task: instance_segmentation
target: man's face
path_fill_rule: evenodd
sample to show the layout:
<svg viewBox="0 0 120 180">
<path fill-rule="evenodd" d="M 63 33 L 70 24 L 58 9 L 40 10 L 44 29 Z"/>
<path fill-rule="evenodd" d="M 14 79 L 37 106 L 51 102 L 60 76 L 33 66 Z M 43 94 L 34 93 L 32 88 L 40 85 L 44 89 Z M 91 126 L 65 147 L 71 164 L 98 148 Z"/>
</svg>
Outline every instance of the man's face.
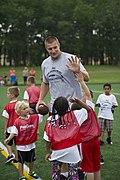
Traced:
<svg viewBox="0 0 120 180">
<path fill-rule="evenodd" d="M 56 41 L 55 41 L 51 43 L 47 43 L 46 45 L 46 49 L 48 53 L 54 61 L 56 59 L 60 56 L 61 53 L 60 48 L 60 44 Z"/>
</svg>

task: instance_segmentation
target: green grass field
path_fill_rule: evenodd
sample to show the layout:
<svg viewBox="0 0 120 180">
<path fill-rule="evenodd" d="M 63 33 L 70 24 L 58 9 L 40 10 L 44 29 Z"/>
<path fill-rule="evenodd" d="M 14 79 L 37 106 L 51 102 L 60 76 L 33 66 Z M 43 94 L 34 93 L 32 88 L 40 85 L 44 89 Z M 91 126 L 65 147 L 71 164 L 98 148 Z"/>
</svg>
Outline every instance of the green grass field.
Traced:
<svg viewBox="0 0 120 180">
<path fill-rule="evenodd" d="M 101 180 L 119 180 L 120 178 L 120 169 L 119 171 L 120 163 L 120 145 L 119 141 L 120 137 L 119 133 L 120 131 L 120 122 L 119 117 L 120 113 L 119 106 L 115 111 L 114 117 L 115 117 L 114 123 L 114 127 L 112 135 L 113 144 L 112 146 L 108 145 L 105 140 L 105 146 L 101 147 L 101 151 L 104 157 L 105 163 L 101 168 Z M 102 93 L 102 88 L 103 82 L 115 82 L 113 83 L 112 84 L 112 93 L 115 94 L 119 105 L 120 103 L 120 82 L 119 76 L 120 74 L 120 68 L 118 67 L 109 67 L 105 66 L 101 67 L 90 67 L 86 67 L 90 74 L 90 78 L 91 78 L 90 82 L 88 85 L 90 89 L 94 91 L 94 96 L 93 101 L 96 102 L 96 100 L 99 94 Z M 51 166 L 48 162 L 47 164 L 44 159 L 45 155 L 45 143 L 43 139 L 43 130 L 45 122 L 45 121 L 47 117 L 44 117 L 44 121 L 40 124 L 39 128 L 40 132 L 40 136 L 38 141 L 36 144 L 36 153 L 35 170 L 42 178 L 44 180 L 51 180 Z M 3 180 L 14 180 L 18 179 L 19 176 L 18 171 L 12 164 L 8 165 L 5 164 L 5 158 L 0 152 L 0 179 Z M 4 120 L 1 115 L 3 108 L 8 101 L 6 97 L 6 93 L 7 87 L 0 87 L 0 140 L 3 144 L 4 140 Z M 23 96 L 23 93 L 26 87 L 27 86 L 19 86 L 20 90 L 21 90 L 20 93 L 19 100 L 22 100 Z M 18 73 L 21 80 L 20 81 L 22 84 L 22 79 L 20 76 L 20 74 L 23 68 L 18 68 L 17 71 L 17 75 Z M 40 69 L 36 67 L 36 72 L 37 70 L 39 74 L 36 75 L 40 76 Z M 47 103 L 49 100 L 49 95 L 48 95 L 45 100 Z M 0 69 L 0 73 L 5 72 L 5 71 L 4 67 L 1 72 L 1 67 Z M 39 82 L 39 78 L 37 76 L 37 84 Z M 97 82 L 102 84 L 93 84 Z M 8 72 L 8 68 L 6 68 L 6 72 Z M 99 110 L 95 108 L 96 112 Z M 106 140 L 106 132 L 105 134 L 105 138 Z"/>
<path fill-rule="evenodd" d="M 85 66 L 85 67 L 89 73 L 90 75 L 90 79 L 89 83 L 95 83 L 112 82 L 120 82 L 120 66 L 115 66 L 104 65 L 100 66 Z M 24 67 L 14 67 L 16 71 L 16 75 L 18 82 L 19 85 L 22 85 L 23 84 L 22 73 Z M 41 83 L 41 79 L 40 81 L 41 75 L 41 69 L 39 65 L 38 67 L 34 67 L 34 68 L 36 71 L 36 83 L 39 84 Z M 4 75 L 3 74 L 3 73 L 7 73 L 6 74 L 8 77 L 9 79 L 9 72 L 11 68 L 12 67 L 0 67 L 0 76 Z M 28 67 L 29 71 L 31 68 L 32 67 Z M 10 82 L 7 83 L 10 84 Z"/>
</svg>

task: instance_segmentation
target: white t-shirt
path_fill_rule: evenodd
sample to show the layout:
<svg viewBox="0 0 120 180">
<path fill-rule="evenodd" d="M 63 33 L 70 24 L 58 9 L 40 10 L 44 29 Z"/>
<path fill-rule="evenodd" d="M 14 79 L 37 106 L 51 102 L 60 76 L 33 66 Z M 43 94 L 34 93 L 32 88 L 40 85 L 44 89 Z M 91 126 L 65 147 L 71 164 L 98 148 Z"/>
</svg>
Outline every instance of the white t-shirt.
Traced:
<svg viewBox="0 0 120 180">
<path fill-rule="evenodd" d="M 49 84 L 50 96 L 51 97 L 50 102 L 50 111 L 52 110 L 52 106 L 56 98 L 62 96 L 68 99 L 78 97 L 76 98 L 82 99 L 81 86 L 78 81 L 74 80 L 76 79 L 75 73 L 71 72 L 67 67 L 66 64 L 70 63 L 69 62 L 68 58 L 71 58 L 71 56 L 75 56 L 74 55 L 63 52 L 61 52 L 61 54 L 57 59 L 53 61 L 50 56 L 42 62 L 42 74 L 43 82 L 47 84 Z M 83 65 L 80 62 L 80 70 L 81 72 L 86 71 Z"/>
<path fill-rule="evenodd" d="M 29 96 L 27 91 L 25 90 L 23 98 L 25 100 L 29 100 Z"/>
<path fill-rule="evenodd" d="M 51 156 L 50 161 L 57 160 L 64 163 L 77 163 L 82 160 L 82 157 L 80 155 L 80 151 L 79 153 L 78 147 L 79 146 L 75 145 L 74 146 L 60 150 L 52 150 L 52 152 Z M 86 120 L 87 120 L 88 114 L 87 110 L 83 108 L 79 110 L 75 110 L 74 113 L 77 120 L 80 125 Z M 49 139 L 46 133 L 47 132 L 44 132 L 44 136 L 43 138 L 47 141 L 49 141 Z M 56 115 L 55 117 L 56 121 L 58 119 L 58 115 Z M 48 120 L 51 119 L 51 115 L 48 119 Z"/>
<path fill-rule="evenodd" d="M 112 120 L 114 120 L 113 114 L 111 110 L 113 105 L 118 106 L 118 104 L 115 96 L 112 94 L 108 95 L 103 94 L 99 95 L 99 96 L 97 100 L 96 104 L 100 104 L 100 106 L 98 114 L 98 118 L 102 118 Z"/>
</svg>

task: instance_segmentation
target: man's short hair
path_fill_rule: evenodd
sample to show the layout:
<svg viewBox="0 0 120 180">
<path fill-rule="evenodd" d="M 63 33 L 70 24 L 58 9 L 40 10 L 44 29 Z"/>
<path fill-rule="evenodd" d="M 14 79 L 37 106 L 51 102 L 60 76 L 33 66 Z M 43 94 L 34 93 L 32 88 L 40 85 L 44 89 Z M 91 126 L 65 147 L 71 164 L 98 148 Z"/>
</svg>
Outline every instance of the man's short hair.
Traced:
<svg viewBox="0 0 120 180">
<path fill-rule="evenodd" d="M 57 41 L 59 45 L 59 41 L 57 37 L 53 36 L 48 36 L 45 40 L 45 46 L 46 48 L 46 44 L 50 44 L 54 42 L 55 41 Z"/>
</svg>

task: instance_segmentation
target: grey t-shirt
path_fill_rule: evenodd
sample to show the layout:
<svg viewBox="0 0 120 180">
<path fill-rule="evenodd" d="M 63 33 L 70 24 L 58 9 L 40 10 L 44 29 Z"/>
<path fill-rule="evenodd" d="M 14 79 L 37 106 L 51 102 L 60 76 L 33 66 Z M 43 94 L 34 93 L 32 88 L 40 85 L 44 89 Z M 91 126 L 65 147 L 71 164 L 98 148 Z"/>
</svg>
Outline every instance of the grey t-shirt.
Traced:
<svg viewBox="0 0 120 180">
<path fill-rule="evenodd" d="M 43 82 L 49 84 L 50 95 L 51 95 L 50 105 L 52 108 L 52 105 L 55 99 L 58 97 L 62 96 L 68 99 L 68 100 L 71 98 L 76 97 L 80 99 L 82 98 L 81 87 L 81 86 L 78 81 L 75 80 L 75 74 L 69 70 L 66 66 L 69 62 L 68 58 L 69 58 L 74 55 L 63 52 L 62 52 L 60 56 L 55 60 L 52 60 L 50 56 L 43 61 L 42 66 L 42 70 Z M 80 65 L 80 70 L 83 71 L 85 70 L 84 66 L 81 64 Z"/>
</svg>

